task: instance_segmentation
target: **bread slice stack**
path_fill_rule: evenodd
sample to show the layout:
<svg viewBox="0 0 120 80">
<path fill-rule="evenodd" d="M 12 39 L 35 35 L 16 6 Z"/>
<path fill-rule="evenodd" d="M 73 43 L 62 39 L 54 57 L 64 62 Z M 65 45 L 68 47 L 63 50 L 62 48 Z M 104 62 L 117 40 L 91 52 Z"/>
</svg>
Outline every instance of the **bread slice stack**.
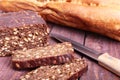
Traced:
<svg viewBox="0 0 120 80">
<path fill-rule="evenodd" d="M 33 68 L 36 70 L 33 70 L 25 75 L 24 75 L 19 79 L 24 80 L 74 80 L 80 77 L 83 73 L 87 71 L 87 64 L 84 60 L 80 58 L 76 58 L 75 55 L 73 48 L 70 42 L 64 42 L 62 43 L 51 45 L 44 47 L 40 47 L 32 49 L 31 49 L 24 51 L 16 51 L 15 54 L 12 55 L 12 63 L 14 68 L 19 69 L 28 69 Z"/>
</svg>

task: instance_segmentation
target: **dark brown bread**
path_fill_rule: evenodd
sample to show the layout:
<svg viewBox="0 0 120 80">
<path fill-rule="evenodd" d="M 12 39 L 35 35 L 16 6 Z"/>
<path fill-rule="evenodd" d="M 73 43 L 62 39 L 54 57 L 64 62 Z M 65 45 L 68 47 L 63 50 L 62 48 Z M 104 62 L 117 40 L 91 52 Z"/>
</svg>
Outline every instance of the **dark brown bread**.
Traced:
<svg viewBox="0 0 120 80">
<path fill-rule="evenodd" d="M 71 62 L 60 65 L 56 65 L 42 66 L 37 69 L 27 73 L 27 74 L 21 77 L 20 80 L 75 80 L 81 76 L 87 69 L 87 62 L 86 64 L 85 60 L 81 59 L 75 59 Z"/>
<path fill-rule="evenodd" d="M 33 68 L 34 68 L 45 65 L 60 64 L 65 63 L 73 60 L 71 59 L 74 59 L 74 51 L 72 47 L 71 43 L 67 42 L 63 42 L 65 43 L 61 43 L 57 44 L 44 47 L 39 47 L 32 49 L 31 49 L 24 51 L 16 51 L 14 55 L 12 55 L 12 63 L 14 68 L 18 69 Z"/>
<path fill-rule="evenodd" d="M 21 11 L 19 12 L 13 12 L 5 13 L 0 15 L 0 56 L 7 56 L 12 54 L 12 51 L 18 50 L 22 50 L 29 49 L 39 46 L 45 46 L 47 44 L 48 40 L 47 41 L 49 30 L 48 32 L 48 27 L 46 23 L 41 17 L 42 16 L 37 15 L 37 13 L 32 11 Z"/>
</svg>

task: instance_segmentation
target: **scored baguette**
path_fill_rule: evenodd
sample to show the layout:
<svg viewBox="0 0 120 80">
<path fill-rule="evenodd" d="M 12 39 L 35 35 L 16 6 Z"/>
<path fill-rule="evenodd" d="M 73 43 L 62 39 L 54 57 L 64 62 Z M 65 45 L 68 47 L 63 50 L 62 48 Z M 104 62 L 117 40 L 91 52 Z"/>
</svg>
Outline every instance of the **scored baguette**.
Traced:
<svg viewBox="0 0 120 80">
<path fill-rule="evenodd" d="M 72 61 L 74 58 L 74 51 L 71 44 L 72 43 L 66 42 L 62 43 L 61 43 L 54 45 L 52 45 L 44 47 L 38 47 L 36 48 L 23 51 L 16 51 L 12 56 L 12 63 L 14 68 L 19 69 L 31 68 L 35 68 L 41 66 L 57 64 L 61 64 Z"/>
<path fill-rule="evenodd" d="M 108 7 L 102 7 L 86 6 L 81 6 L 76 4 L 64 3 L 48 3 L 40 13 L 44 19 L 58 24 L 61 24 L 69 26 L 76 28 L 85 30 L 95 32 L 109 37 L 120 41 L 120 17 L 119 19 L 120 14 L 120 10 L 116 9 L 112 9 Z"/>
<path fill-rule="evenodd" d="M 99 6 L 106 7 L 116 8 L 120 9 L 120 2 L 117 0 L 108 0 L 110 1 L 104 0 L 0 0 L 0 10 L 2 10 L 7 12 L 12 11 L 26 10 L 41 11 L 39 10 L 40 8 L 38 7 L 41 7 L 47 4 L 47 3 L 58 2 L 58 3 L 61 2 L 63 3 L 66 2 L 73 4 L 78 4 L 82 6 L 97 6 L 95 7 Z"/>
<path fill-rule="evenodd" d="M 79 29 L 95 32 L 109 37 L 117 40 L 120 41 L 120 17 L 119 19 L 120 13 L 120 2 L 117 0 L 111 0 L 107 1 L 101 0 L 61 0 L 63 1 L 57 0 L 47 0 L 49 1 L 41 0 L 7 0 L 4 0 L 0 1 L 0 9 L 6 11 L 12 11 L 27 10 L 27 9 L 39 12 L 40 16 L 41 14 L 45 20 L 59 24 L 64 25 L 68 25 L 66 26 L 73 27 Z"/>
<path fill-rule="evenodd" d="M 85 60 L 80 58 L 81 59 L 75 59 L 71 62 L 59 65 L 54 65 L 42 66 L 30 72 L 29 72 L 26 74 L 20 77 L 20 80 L 75 80 L 82 76 L 83 73 L 86 72 L 88 67 L 87 68 L 87 64 Z"/>
</svg>

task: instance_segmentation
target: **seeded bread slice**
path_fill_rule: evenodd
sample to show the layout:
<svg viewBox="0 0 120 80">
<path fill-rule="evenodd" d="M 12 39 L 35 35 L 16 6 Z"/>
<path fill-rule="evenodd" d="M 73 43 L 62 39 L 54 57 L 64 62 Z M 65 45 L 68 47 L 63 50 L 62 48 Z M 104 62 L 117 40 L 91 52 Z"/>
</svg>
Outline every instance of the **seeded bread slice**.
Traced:
<svg viewBox="0 0 120 80">
<path fill-rule="evenodd" d="M 36 48 L 23 51 L 17 51 L 13 54 L 15 55 L 12 55 L 12 63 L 14 68 L 19 69 L 29 68 L 33 68 L 45 65 L 60 64 L 65 63 L 73 60 L 71 59 L 74 59 L 74 51 L 71 44 L 72 43 L 66 42 L 62 43 L 57 44 L 44 47 L 40 47 Z"/>
<path fill-rule="evenodd" d="M 75 80 L 81 76 L 87 69 L 87 62 L 86 64 L 85 60 L 81 59 L 75 59 L 71 62 L 60 65 L 56 65 L 42 66 L 38 68 L 37 69 L 27 73 L 26 75 L 20 77 L 20 80 Z"/>
<path fill-rule="evenodd" d="M 0 15 L 0 56 L 6 56 L 11 55 L 13 51 L 17 50 L 21 50 L 34 48 L 38 46 L 46 46 L 48 41 L 49 28 L 48 27 L 46 23 L 41 16 L 39 16 L 36 12 L 30 11 L 20 11 L 18 12 L 14 12 L 4 13 Z"/>
</svg>

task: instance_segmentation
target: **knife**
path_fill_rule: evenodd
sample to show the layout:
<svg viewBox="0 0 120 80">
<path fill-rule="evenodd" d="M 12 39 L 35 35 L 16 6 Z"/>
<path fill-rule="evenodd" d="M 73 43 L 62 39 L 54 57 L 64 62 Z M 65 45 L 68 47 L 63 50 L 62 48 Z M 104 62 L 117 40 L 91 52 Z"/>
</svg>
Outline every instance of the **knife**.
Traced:
<svg viewBox="0 0 120 80">
<path fill-rule="evenodd" d="M 72 40 L 62 36 L 58 34 L 50 33 L 50 37 L 51 37 L 61 42 L 71 42 L 72 45 L 75 50 L 93 59 L 97 61 L 99 65 L 103 66 L 105 68 L 114 73 L 120 77 L 120 59 L 118 59 L 109 55 L 108 53 L 100 53 L 85 46 L 84 46 L 81 44 Z"/>
</svg>

